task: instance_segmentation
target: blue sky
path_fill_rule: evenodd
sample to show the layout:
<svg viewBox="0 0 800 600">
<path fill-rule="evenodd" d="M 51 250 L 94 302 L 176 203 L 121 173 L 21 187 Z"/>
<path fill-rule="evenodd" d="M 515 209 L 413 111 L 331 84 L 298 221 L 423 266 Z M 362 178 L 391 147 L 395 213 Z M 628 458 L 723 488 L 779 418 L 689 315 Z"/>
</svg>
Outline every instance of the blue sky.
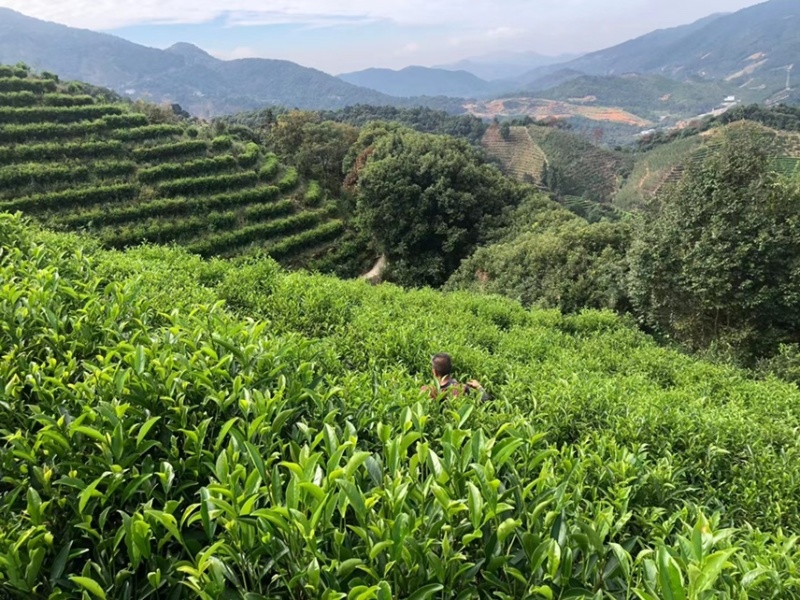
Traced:
<svg viewBox="0 0 800 600">
<path fill-rule="evenodd" d="M 0 4 L 28 15 L 73 26 L 109 32 L 138 43 L 163 48 L 180 41 L 193 43 L 222 58 L 262 57 L 287 59 L 335 74 L 372 66 L 398 68 L 412 64 L 431 65 L 496 51 L 534 51 L 546 54 L 585 52 L 603 48 L 662 27 L 684 24 L 715 12 L 728 12 L 759 3 L 755 0 L 543 0 L 281 0 L 227 0 L 223 3 L 201 0 L 0 0 Z"/>
</svg>

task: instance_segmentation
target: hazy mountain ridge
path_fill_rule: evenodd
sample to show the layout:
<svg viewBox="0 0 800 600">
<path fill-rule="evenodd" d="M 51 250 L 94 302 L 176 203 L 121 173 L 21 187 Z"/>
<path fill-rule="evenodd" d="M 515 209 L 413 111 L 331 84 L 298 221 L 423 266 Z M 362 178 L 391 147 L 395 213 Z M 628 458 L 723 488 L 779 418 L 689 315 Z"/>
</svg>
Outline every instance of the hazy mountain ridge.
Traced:
<svg viewBox="0 0 800 600">
<path fill-rule="evenodd" d="M 473 97 L 482 97 L 498 93 L 504 86 L 486 81 L 464 70 L 456 71 L 416 66 L 411 66 L 400 70 L 374 68 L 338 75 L 339 79 L 358 86 L 370 89 L 389 95 L 399 97 L 430 96 Z"/>
<path fill-rule="evenodd" d="M 145 47 L 114 36 L 33 19 L 11 10 L 0 8 L 0 63 L 24 62 L 36 69 L 56 72 L 61 78 L 79 80 L 106 87 L 126 95 L 156 102 L 177 102 L 195 115 L 210 116 L 276 105 L 308 109 L 335 109 L 357 104 L 392 105 L 427 104 L 422 100 L 402 100 L 350 84 L 316 69 L 307 68 L 288 61 L 261 59 L 220 60 L 189 44 L 178 44 L 166 50 Z"/>
<path fill-rule="evenodd" d="M 592 53 L 560 65 L 535 69 L 520 77 L 519 82 L 528 90 L 542 90 L 541 80 L 560 70 L 567 69 L 589 75 L 602 76 L 632 73 L 658 73 L 677 80 L 700 78 L 710 80 L 725 80 L 746 90 L 760 91 L 765 99 L 785 88 L 786 68 L 800 57 L 800 3 L 795 0 L 771 0 L 733 13 L 712 15 L 688 25 L 656 31 L 607 49 Z"/>
<path fill-rule="evenodd" d="M 549 56 L 533 52 L 495 52 L 487 54 L 468 58 L 454 63 L 439 65 L 434 65 L 434 68 L 455 71 L 466 71 L 486 81 L 512 80 L 535 68 L 545 67 L 564 63 L 580 57 L 576 54 L 566 54 L 555 56 Z"/>
</svg>

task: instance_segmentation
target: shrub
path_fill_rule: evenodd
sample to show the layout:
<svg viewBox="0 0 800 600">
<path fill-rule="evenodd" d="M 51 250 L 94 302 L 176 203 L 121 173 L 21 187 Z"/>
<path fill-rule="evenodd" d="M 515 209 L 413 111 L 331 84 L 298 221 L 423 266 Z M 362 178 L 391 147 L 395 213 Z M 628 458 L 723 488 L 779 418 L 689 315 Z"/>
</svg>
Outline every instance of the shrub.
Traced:
<svg viewBox="0 0 800 600">
<path fill-rule="evenodd" d="M 44 123 L 76 123 L 82 121 L 90 121 L 114 115 L 121 115 L 123 111 L 121 107 L 112 105 L 88 105 L 90 106 L 48 107 L 0 107 L 0 123 L 17 124 Z"/>
<path fill-rule="evenodd" d="M 121 141 L 142 141 L 173 137 L 183 134 L 183 129 L 181 126 L 168 124 L 158 124 L 156 125 L 147 125 L 130 129 L 120 129 L 114 132 L 114 138 Z M 133 119 L 141 119 L 144 115 L 129 115 Z"/>
<path fill-rule="evenodd" d="M 58 192 L 54 192 L 25 197 L 3 202 L 0 202 L 0 211 L 14 211 L 19 210 L 35 212 L 57 208 L 62 209 L 72 207 L 88 206 L 95 204 L 121 202 L 131 200 L 137 196 L 139 191 L 137 186 L 129 184 L 121 184 L 117 185 L 74 189 Z"/>
<path fill-rule="evenodd" d="M 235 168 L 237 164 L 236 158 L 230 156 L 217 157 L 181 163 L 165 163 L 158 166 L 140 170 L 139 173 L 139 180 L 145 183 L 152 183 L 198 175 L 207 175 L 227 171 Z"/>
<path fill-rule="evenodd" d="M 298 172 L 294 167 L 290 167 L 278 183 L 277 186 L 282 192 L 289 192 L 296 188 L 299 183 L 299 176 Z"/>
<path fill-rule="evenodd" d="M 191 140 L 151 146 L 139 147 L 133 150 L 133 155 L 138 161 L 145 162 L 159 161 L 167 159 L 206 153 L 209 147 L 207 142 L 203 140 Z"/>
<path fill-rule="evenodd" d="M 219 151 L 230 150 L 233 146 L 233 140 L 230 136 L 226 135 L 222 135 L 214 138 L 211 142 L 211 148 L 215 151 Z"/>
<path fill-rule="evenodd" d="M 167 196 L 206 194 L 234 190 L 255 185 L 259 179 L 255 173 L 240 173 L 242 174 L 221 175 L 206 177 L 180 179 L 161 184 L 158 188 L 159 193 Z"/>
<path fill-rule="evenodd" d="M 316 181 L 309 182 L 309 184 L 305 194 L 305 202 L 310 206 L 316 206 L 320 204 L 323 199 L 323 193 L 320 186 Z"/>
</svg>

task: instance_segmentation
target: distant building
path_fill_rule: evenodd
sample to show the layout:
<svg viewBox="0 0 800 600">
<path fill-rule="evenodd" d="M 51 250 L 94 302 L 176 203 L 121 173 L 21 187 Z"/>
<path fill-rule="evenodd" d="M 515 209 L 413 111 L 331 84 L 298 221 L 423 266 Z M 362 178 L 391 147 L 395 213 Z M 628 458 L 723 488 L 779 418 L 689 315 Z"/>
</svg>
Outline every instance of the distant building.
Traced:
<svg viewBox="0 0 800 600">
<path fill-rule="evenodd" d="M 724 103 L 728 104 L 731 103 L 735 103 L 736 101 L 736 97 L 731 95 L 732 96 L 728 96 L 724 99 Z"/>
</svg>

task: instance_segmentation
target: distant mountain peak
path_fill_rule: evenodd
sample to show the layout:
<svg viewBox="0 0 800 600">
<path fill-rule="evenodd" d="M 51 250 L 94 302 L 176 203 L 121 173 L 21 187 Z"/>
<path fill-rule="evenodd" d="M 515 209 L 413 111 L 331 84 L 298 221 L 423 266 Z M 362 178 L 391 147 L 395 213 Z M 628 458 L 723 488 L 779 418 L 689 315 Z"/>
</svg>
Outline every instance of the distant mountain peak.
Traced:
<svg viewBox="0 0 800 600">
<path fill-rule="evenodd" d="M 195 60 L 208 61 L 215 61 L 218 60 L 204 50 L 193 44 L 185 42 L 179 42 L 166 49 L 165 51 Z"/>
</svg>

